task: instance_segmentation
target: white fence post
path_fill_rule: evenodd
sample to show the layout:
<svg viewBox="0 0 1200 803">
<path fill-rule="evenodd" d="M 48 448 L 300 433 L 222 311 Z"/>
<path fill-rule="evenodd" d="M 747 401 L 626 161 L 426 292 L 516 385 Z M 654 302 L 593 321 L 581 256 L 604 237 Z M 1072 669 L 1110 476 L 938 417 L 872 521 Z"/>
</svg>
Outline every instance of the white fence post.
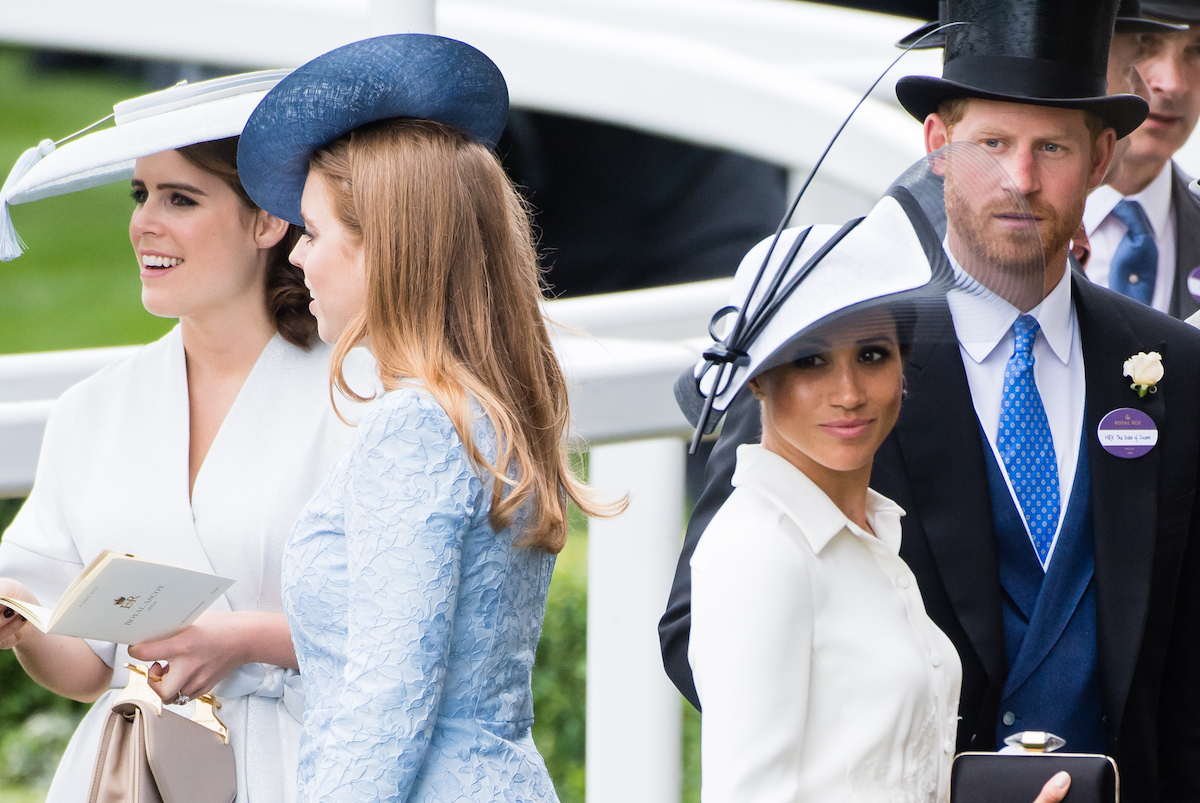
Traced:
<svg viewBox="0 0 1200 803">
<path fill-rule="evenodd" d="M 684 446 L 679 439 L 665 438 L 594 447 L 590 452 L 590 482 L 601 493 L 629 495 L 629 509 L 616 519 L 597 519 L 589 523 L 587 664 L 586 793 L 588 803 L 677 803 L 680 798 L 681 744 L 681 698 L 663 671 L 656 626 L 665 606 L 680 547 L 684 508 Z"/>
<path fill-rule="evenodd" d="M 397 33 L 434 33 L 436 29 L 435 0 L 370 0 L 368 12 L 368 25 L 369 35 L 375 36 Z"/>
</svg>

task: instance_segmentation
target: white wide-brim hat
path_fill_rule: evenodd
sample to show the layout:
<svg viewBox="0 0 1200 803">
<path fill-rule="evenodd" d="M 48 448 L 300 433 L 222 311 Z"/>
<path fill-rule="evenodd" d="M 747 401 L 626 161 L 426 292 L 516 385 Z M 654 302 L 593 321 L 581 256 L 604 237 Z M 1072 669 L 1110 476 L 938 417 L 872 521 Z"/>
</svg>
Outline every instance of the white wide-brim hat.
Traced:
<svg viewBox="0 0 1200 803">
<path fill-rule="evenodd" d="M 677 402 L 691 423 L 709 433 L 746 383 L 768 370 L 813 352 L 811 335 L 831 323 L 874 308 L 903 306 L 943 297 L 944 290 L 934 276 L 948 277 L 948 267 L 935 267 L 909 215 L 895 197 L 886 196 L 862 219 L 843 226 L 822 225 L 784 230 L 772 250 L 773 237 L 766 238 L 747 253 L 736 272 L 728 306 L 722 310 L 726 332 L 694 367 L 682 375 L 676 385 Z M 741 324 L 741 335 L 732 333 Z M 769 249 L 770 259 L 763 268 Z"/>
<path fill-rule="evenodd" d="M 132 178 L 135 159 L 197 143 L 239 136 L 258 102 L 290 71 L 268 70 L 223 77 L 192 84 L 185 83 L 115 104 L 114 114 L 56 143 L 48 139 L 21 154 L 0 191 L 0 260 L 7 261 L 19 257 L 24 247 L 11 223 L 10 206 Z M 111 119 L 115 125 L 107 128 L 95 128 Z"/>
</svg>

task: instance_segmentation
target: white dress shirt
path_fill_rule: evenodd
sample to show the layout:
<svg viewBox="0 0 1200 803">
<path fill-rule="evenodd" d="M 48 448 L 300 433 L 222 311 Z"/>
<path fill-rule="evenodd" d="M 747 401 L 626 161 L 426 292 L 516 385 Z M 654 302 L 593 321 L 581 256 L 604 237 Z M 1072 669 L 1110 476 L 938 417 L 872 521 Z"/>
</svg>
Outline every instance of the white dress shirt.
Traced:
<svg viewBox="0 0 1200 803">
<path fill-rule="evenodd" d="M 1086 382 L 1078 323 L 1071 295 L 1071 271 L 1066 269 L 1062 278 L 1045 299 L 1028 313 L 1041 325 L 1033 346 L 1035 381 L 1044 406 L 1056 456 L 1061 504 L 1059 526 L 1066 514 L 1075 475 L 1084 416 Z M 1017 308 L 972 280 L 951 256 L 951 261 L 961 286 L 949 292 L 947 296 L 976 413 L 1023 522 L 1024 512 L 1009 480 L 997 444 L 1005 368 L 1016 347 L 1012 327 L 1020 313 Z M 1052 559 L 1058 535 L 1057 530 L 1043 569 Z"/>
<path fill-rule="evenodd" d="M 706 529 L 691 559 L 691 622 L 689 659 L 702 709 L 702 803 L 836 803 L 840 801 L 947 802 L 950 763 L 954 752 L 962 667 L 952 642 L 929 620 L 913 573 L 899 556 L 902 509 L 886 498 L 869 490 L 866 512 L 874 536 L 852 523 L 810 479 L 785 459 L 757 445 L 738 446 L 732 493 Z"/>
<path fill-rule="evenodd" d="M 1151 307 L 1165 313 L 1169 311 L 1175 275 L 1176 259 L 1175 216 L 1171 201 L 1172 179 L 1172 164 L 1169 160 L 1159 174 L 1142 192 L 1127 197 L 1141 204 L 1151 225 L 1158 250 L 1158 265 Z M 1108 185 L 1103 185 L 1091 193 L 1087 200 L 1083 220 L 1091 248 L 1091 254 L 1085 269 L 1087 277 L 1096 284 L 1108 287 L 1111 262 L 1118 247 L 1129 229 L 1111 213 L 1117 204 L 1126 197 Z"/>
</svg>

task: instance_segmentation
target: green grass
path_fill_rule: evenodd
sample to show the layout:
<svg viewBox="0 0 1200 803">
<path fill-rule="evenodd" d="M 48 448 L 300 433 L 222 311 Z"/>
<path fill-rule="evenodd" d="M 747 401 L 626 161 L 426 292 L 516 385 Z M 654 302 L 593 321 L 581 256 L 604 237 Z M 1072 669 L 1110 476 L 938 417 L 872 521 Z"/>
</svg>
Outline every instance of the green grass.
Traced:
<svg viewBox="0 0 1200 803">
<path fill-rule="evenodd" d="M 0 263 L 0 353 L 38 351 L 150 342 L 172 327 L 173 321 L 153 317 L 141 307 L 138 270 L 127 235 L 132 204 L 127 185 L 116 184 L 12 207 L 12 217 L 17 230 L 29 248 L 26 254 L 13 262 Z M 22 152 L 45 138 L 60 139 L 109 114 L 114 102 L 145 92 L 140 83 L 86 72 L 36 75 L 30 71 L 27 51 L 3 46 L 0 50 L 0 170 L 6 172 Z"/>
</svg>

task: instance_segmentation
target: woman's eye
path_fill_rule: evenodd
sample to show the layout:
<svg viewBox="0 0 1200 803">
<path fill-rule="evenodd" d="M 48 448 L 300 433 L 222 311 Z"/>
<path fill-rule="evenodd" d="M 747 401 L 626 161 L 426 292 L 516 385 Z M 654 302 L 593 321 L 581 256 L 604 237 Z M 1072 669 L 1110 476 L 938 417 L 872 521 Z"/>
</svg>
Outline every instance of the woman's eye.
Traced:
<svg viewBox="0 0 1200 803">
<path fill-rule="evenodd" d="M 825 360 L 819 355 L 812 355 L 805 357 L 799 358 L 793 361 L 794 366 L 801 369 L 818 367 L 825 364 Z"/>
<path fill-rule="evenodd" d="M 135 202 L 137 204 L 144 204 L 148 196 L 146 189 L 136 188 L 131 191 L 131 197 Z"/>
<path fill-rule="evenodd" d="M 885 361 L 891 357 L 891 350 L 885 347 L 870 347 L 863 350 L 860 356 L 860 361 L 866 363 L 875 363 Z"/>
<path fill-rule="evenodd" d="M 178 193 L 174 193 L 171 197 L 170 203 L 176 206 L 187 207 L 196 206 L 197 202 L 188 196 Z"/>
<path fill-rule="evenodd" d="M 312 233 L 307 229 L 301 231 L 301 236 L 306 242 L 311 243 L 314 238 Z"/>
</svg>

